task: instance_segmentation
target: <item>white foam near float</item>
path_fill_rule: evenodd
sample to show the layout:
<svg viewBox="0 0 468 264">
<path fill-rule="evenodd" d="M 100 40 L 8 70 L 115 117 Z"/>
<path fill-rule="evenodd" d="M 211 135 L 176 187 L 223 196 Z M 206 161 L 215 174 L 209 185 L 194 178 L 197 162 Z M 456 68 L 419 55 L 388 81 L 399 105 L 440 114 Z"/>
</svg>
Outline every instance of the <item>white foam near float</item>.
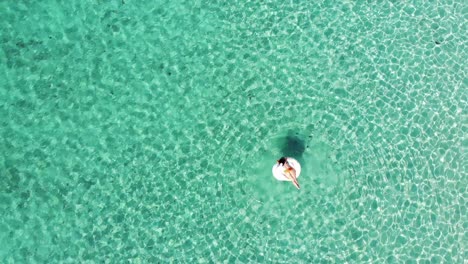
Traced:
<svg viewBox="0 0 468 264">
<path fill-rule="evenodd" d="M 277 180 L 282 181 L 293 181 L 287 177 L 284 172 L 285 170 L 284 166 L 280 164 L 278 162 L 273 166 L 272 171 L 273 175 Z M 301 171 L 301 166 L 299 162 L 296 159 L 289 157 L 286 158 L 290 166 L 294 168 L 296 172 L 296 178 L 299 178 Z"/>
</svg>

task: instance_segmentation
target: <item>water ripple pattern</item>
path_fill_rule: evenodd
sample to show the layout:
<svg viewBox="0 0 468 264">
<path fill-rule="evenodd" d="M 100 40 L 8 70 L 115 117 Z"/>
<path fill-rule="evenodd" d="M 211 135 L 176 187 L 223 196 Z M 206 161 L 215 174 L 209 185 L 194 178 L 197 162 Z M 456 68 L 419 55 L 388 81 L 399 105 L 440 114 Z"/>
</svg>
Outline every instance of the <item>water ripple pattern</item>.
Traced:
<svg viewBox="0 0 468 264">
<path fill-rule="evenodd" d="M 459 0 L 439 1 L 181 1 L 88 0 L 54 1 L 4 1 L 0 2 L 0 226 L 0 263 L 351 263 L 462 263 L 467 261 L 467 115 L 467 2 Z M 275 181 L 270 172 L 276 158 L 289 153 L 302 162 L 301 191 L 289 183 Z"/>
</svg>

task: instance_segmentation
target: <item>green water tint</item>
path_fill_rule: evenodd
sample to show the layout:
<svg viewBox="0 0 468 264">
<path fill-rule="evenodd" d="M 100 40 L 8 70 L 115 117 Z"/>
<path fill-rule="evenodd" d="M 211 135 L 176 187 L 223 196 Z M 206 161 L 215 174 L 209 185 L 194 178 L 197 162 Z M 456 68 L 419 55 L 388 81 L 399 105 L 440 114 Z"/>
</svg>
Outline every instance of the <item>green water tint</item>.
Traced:
<svg viewBox="0 0 468 264">
<path fill-rule="evenodd" d="M 282 4 L 260 1 L 232 3 L 172 1 L 165 3 L 126 0 L 122 1 L 23 2 L 3 1 L 0 5 L 1 25 L 0 154 L 0 263 L 156 262 L 325 263 L 461 263 L 468 259 L 466 249 L 466 154 L 466 125 L 462 117 L 466 111 L 466 5 L 463 1 L 398 3 L 369 1 L 340 3 L 292 1 Z M 270 172 L 276 160 L 290 150 L 302 164 L 299 192 L 291 183 L 275 181 Z"/>
</svg>

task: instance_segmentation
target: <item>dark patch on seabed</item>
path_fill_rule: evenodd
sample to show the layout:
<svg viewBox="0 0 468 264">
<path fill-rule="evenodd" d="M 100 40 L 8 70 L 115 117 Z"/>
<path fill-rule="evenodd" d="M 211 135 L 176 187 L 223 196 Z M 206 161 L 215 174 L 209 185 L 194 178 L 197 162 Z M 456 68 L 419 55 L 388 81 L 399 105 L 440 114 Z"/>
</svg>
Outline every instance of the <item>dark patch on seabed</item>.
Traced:
<svg viewBox="0 0 468 264">
<path fill-rule="evenodd" d="M 300 137 L 298 133 L 295 133 L 291 131 L 289 131 L 287 136 L 284 139 L 284 141 L 282 141 L 282 145 L 281 152 L 283 156 L 296 158 L 297 159 L 302 159 L 302 156 L 306 148 L 306 145 L 304 140 Z"/>
</svg>

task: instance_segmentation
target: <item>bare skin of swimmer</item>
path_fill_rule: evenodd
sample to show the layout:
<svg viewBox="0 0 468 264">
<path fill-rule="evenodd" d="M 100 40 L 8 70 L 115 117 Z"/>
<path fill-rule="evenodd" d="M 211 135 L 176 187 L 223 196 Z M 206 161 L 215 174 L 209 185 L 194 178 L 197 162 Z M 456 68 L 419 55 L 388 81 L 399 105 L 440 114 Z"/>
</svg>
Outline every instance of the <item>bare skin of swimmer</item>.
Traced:
<svg viewBox="0 0 468 264">
<path fill-rule="evenodd" d="M 297 189 L 300 189 L 299 183 L 298 183 L 296 175 L 296 171 L 289 163 L 285 157 L 283 157 L 278 160 L 278 163 L 284 166 L 285 170 L 284 171 L 284 175 L 289 179 L 290 179 Z"/>
</svg>

